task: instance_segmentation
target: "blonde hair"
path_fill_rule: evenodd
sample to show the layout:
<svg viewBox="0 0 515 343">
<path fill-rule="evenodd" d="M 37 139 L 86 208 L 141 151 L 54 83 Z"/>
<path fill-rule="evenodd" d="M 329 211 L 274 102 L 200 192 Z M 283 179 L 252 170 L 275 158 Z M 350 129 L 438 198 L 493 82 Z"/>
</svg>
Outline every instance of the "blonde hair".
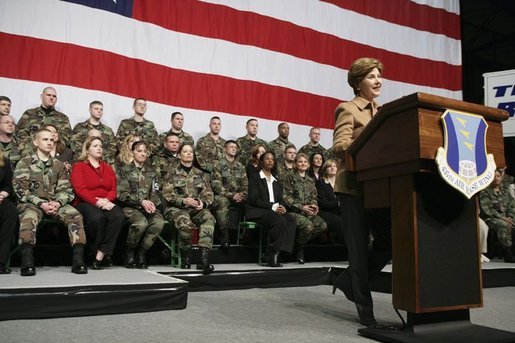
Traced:
<svg viewBox="0 0 515 343">
<path fill-rule="evenodd" d="M 335 159 L 329 159 L 327 160 L 326 160 L 320 169 L 319 174 L 321 177 L 325 178 L 327 177 L 326 172 L 327 174 L 327 169 L 334 163 L 336 166 L 337 164 L 337 163 Z"/>
<path fill-rule="evenodd" d="M 359 87 L 360 83 L 364 80 L 367 74 L 371 72 L 376 67 L 382 75 L 383 69 L 383 65 L 378 59 L 366 57 L 362 57 L 354 61 L 351 65 L 348 72 L 348 83 L 353 89 L 355 96 L 359 95 Z"/>
<path fill-rule="evenodd" d="M 124 164 L 128 164 L 132 162 L 133 161 L 132 144 L 137 141 L 141 140 L 139 136 L 131 134 L 129 134 L 123 139 L 123 143 L 121 144 L 119 153 L 117 157 L 118 160 Z M 132 143 L 130 142 L 133 141 Z"/>
<path fill-rule="evenodd" d="M 84 161 L 88 160 L 87 150 L 92 146 L 93 141 L 97 140 L 101 142 L 102 146 L 103 144 L 103 140 L 98 137 L 87 137 L 83 143 L 82 147 L 82 151 L 80 157 L 79 156 L 79 161 Z"/>
</svg>

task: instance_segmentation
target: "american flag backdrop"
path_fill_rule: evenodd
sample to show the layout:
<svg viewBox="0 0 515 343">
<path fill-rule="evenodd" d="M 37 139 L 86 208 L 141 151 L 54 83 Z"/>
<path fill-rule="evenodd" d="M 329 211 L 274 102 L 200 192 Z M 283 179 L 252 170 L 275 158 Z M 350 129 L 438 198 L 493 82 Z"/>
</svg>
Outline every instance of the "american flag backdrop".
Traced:
<svg viewBox="0 0 515 343">
<path fill-rule="evenodd" d="M 322 145 L 331 147 L 334 110 L 340 101 L 353 99 L 352 91 L 347 82 L 347 68 L 354 59 L 365 56 L 380 58 L 385 65 L 383 90 L 379 102 L 384 103 L 417 91 L 461 99 L 462 93 L 459 0 L 118 0 L 0 0 L 0 94 L 9 96 L 13 100 L 12 115 L 18 119 L 24 110 L 40 104 L 39 95 L 44 86 L 52 84 L 58 91 L 58 108 L 70 117 L 72 125 L 87 118 L 89 101 L 98 100 L 104 102 L 104 121 L 116 131 L 120 120 L 132 115 L 132 100 L 136 97 L 146 98 L 148 103 L 147 117 L 155 122 L 159 132 L 170 129 L 170 114 L 177 110 L 185 114 L 185 130 L 197 139 L 208 131 L 208 119 L 216 114 L 222 118 L 222 136 L 227 139 L 244 136 L 246 120 L 254 116 L 260 120 L 259 136 L 267 141 L 277 137 L 276 125 L 282 121 L 290 122 L 290 138 L 299 148 L 307 142 L 309 127 L 322 127 Z"/>
</svg>

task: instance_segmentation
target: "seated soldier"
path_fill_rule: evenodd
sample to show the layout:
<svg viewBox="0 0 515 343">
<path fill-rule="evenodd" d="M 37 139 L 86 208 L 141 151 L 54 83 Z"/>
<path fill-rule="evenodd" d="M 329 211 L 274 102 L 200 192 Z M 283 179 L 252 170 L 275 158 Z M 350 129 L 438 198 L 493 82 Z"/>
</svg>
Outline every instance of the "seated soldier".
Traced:
<svg viewBox="0 0 515 343">
<path fill-rule="evenodd" d="M 505 262 L 515 263 L 512 250 L 512 236 L 515 225 L 515 201 L 511 196 L 508 189 L 502 186 L 503 180 L 503 175 L 501 170 L 497 169 L 495 172 L 494 179 L 488 188 L 484 189 L 480 194 L 481 216 L 489 227 L 496 232 L 499 242 L 502 246 Z"/>
<path fill-rule="evenodd" d="M 52 132 L 54 140 L 54 147 L 51 152 L 50 155 L 63 163 L 66 169 L 68 177 L 71 171 L 72 165 L 75 161 L 74 152 L 70 148 L 66 147 L 62 141 L 60 140 L 58 128 L 52 124 L 47 124 L 44 128 Z"/>
<path fill-rule="evenodd" d="M 277 161 L 277 177 L 280 182 L 284 185 L 287 181 L 289 175 L 294 169 L 295 158 L 297 154 L 295 146 L 291 145 L 284 150 L 284 154 L 283 158 L 281 162 Z"/>
<path fill-rule="evenodd" d="M 83 219 L 80 213 L 68 203 L 75 197 L 63 163 L 54 158 L 50 154 L 54 146 L 53 134 L 46 129 L 40 129 L 35 132 L 33 142 L 37 151 L 31 156 L 27 156 L 21 159 L 14 172 L 14 190 L 20 201 L 18 208 L 20 215 L 20 224 L 19 239 L 21 246 L 21 276 L 31 276 L 36 274 L 33 252 L 33 247 L 36 243 L 36 233 L 38 225 L 43 218 L 48 217 L 62 221 L 68 228 L 69 237 L 73 250 L 72 272 L 78 274 L 84 274 L 88 272 L 83 260 L 83 250 L 86 239 L 83 224 Z"/>
<path fill-rule="evenodd" d="M 245 168 L 241 163 L 236 160 L 237 146 L 235 140 L 228 140 L 225 144 L 225 152 L 224 156 L 219 162 L 214 165 L 211 181 L 212 188 L 215 195 L 215 200 L 213 208 L 217 222 L 222 234 L 221 243 L 222 248 L 225 249 L 229 247 L 229 229 L 237 229 L 240 217 L 242 216 L 246 202 L 248 185 L 248 181 Z"/>
<path fill-rule="evenodd" d="M 199 228 L 199 239 L 198 243 L 201 253 L 201 263 L 196 265 L 198 270 L 202 270 L 204 274 L 210 274 L 214 269 L 213 265 L 209 264 L 209 258 L 208 253 L 212 246 L 212 242 L 215 223 L 215 219 L 208 209 L 215 199 L 209 183 L 204 173 L 199 169 L 193 166 L 194 156 L 193 147 L 188 144 L 184 144 L 179 147 L 178 155 L 180 162 L 169 171 L 166 176 L 163 185 L 163 196 L 166 201 L 168 206 L 165 218 L 173 223 L 179 234 L 179 246 L 184 254 L 183 268 L 188 269 L 192 266 L 190 261 L 193 230 L 197 227 Z"/>
<path fill-rule="evenodd" d="M 157 153 L 153 155 L 152 160 L 152 166 L 157 176 L 160 187 L 162 187 L 162 183 L 169 169 L 170 169 L 178 163 L 177 153 L 179 148 L 180 142 L 179 138 L 177 134 L 173 132 L 167 133 L 163 143 L 163 147 L 159 149 Z"/>
<path fill-rule="evenodd" d="M 164 225 L 164 219 L 159 209 L 161 201 L 155 187 L 156 175 L 151 165 L 147 159 L 148 155 L 145 142 L 139 141 L 133 144 L 132 149 L 134 158 L 133 162 L 117 169 L 117 196 L 125 214 L 131 224 L 127 238 L 126 265 L 127 269 L 136 267 L 142 269 L 148 268 L 146 258 L 146 254 L 160 234 Z"/>
<path fill-rule="evenodd" d="M 284 200 L 286 204 L 286 208 L 290 211 L 290 215 L 295 218 L 297 225 L 297 261 L 300 265 L 305 263 L 304 252 L 304 248 L 307 242 L 321 233 L 327 230 L 327 224 L 319 215 L 319 209 L 317 199 L 317 192 L 314 180 L 306 174 L 309 167 L 308 157 L 303 153 L 295 155 L 295 168 L 289 175 L 285 184 L 283 184 L 284 190 Z"/>
<path fill-rule="evenodd" d="M 16 140 L 15 135 L 15 122 L 12 116 L 8 115 L 0 116 L 0 151 L 3 151 L 5 157 L 9 158 L 12 168 L 14 169 L 17 163 L 21 158 L 22 150 Z"/>
</svg>

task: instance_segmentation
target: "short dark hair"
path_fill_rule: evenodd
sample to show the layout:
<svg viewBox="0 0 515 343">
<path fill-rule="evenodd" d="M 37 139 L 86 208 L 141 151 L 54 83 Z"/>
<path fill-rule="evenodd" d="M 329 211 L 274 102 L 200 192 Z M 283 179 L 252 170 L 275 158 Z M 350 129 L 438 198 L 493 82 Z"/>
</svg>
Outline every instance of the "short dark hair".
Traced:
<svg viewBox="0 0 515 343">
<path fill-rule="evenodd" d="M 169 138 L 167 137 L 174 136 L 176 137 L 179 138 L 178 134 L 172 131 L 168 131 L 166 135 L 165 136 L 165 141 Z"/>
<path fill-rule="evenodd" d="M 11 105 L 12 103 L 11 99 L 6 96 L 2 96 L 4 95 L 0 96 L 0 101 L 6 101 L 10 103 Z"/>
<path fill-rule="evenodd" d="M 92 101 L 89 105 L 89 108 L 91 108 L 95 105 L 102 105 L 103 107 L 103 103 L 101 101 L 95 100 L 96 101 Z"/>
<path fill-rule="evenodd" d="M 184 116 L 181 112 L 175 111 L 177 112 L 173 112 L 171 115 L 171 116 L 172 121 L 175 117 L 175 116 L 180 115 Z"/>
<path fill-rule="evenodd" d="M 259 121 L 255 118 L 250 118 L 252 119 L 247 120 L 246 125 L 247 125 L 252 121 L 257 121 L 255 122 Z"/>
<path fill-rule="evenodd" d="M 289 124 L 285 122 L 284 122 L 282 122 L 278 124 L 277 128 L 279 129 L 282 127 L 280 126 L 287 125 Z"/>
<path fill-rule="evenodd" d="M 238 145 L 236 141 L 234 140 L 227 140 L 224 145 L 226 148 L 228 144 L 234 144 Z"/>
<path fill-rule="evenodd" d="M 215 119 L 221 120 L 219 116 L 214 116 L 210 118 L 210 122 Z"/>
<path fill-rule="evenodd" d="M 133 102 L 133 106 L 135 106 L 137 101 L 142 100 L 146 103 L 146 99 L 145 99 L 141 97 L 137 97 L 139 98 L 135 98 Z"/>
</svg>

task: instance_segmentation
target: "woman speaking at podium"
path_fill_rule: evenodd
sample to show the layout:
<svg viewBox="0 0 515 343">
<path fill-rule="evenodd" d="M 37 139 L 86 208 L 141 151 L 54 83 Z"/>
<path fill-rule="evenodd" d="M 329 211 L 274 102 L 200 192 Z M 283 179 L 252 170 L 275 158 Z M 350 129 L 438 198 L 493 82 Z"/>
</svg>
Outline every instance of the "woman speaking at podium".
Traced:
<svg viewBox="0 0 515 343">
<path fill-rule="evenodd" d="M 349 258 L 349 267 L 333 281 L 333 294 L 337 288 L 341 290 L 349 300 L 355 302 L 361 324 L 370 327 L 381 327 L 376 322 L 373 311 L 373 304 L 369 285 L 370 271 L 367 267 L 371 264 L 368 257 L 369 223 L 364 207 L 362 184 L 358 182 L 356 173 L 345 170 L 345 152 L 352 143 L 377 112 L 380 106 L 374 101 L 380 94 L 382 83 L 381 77 L 383 66 L 378 59 L 363 57 L 353 62 L 348 73 L 348 82 L 356 96 L 350 101 L 342 103 L 335 110 L 335 126 L 333 138 L 333 150 L 338 161 L 338 173 L 336 177 L 334 190 L 339 196 L 341 209 L 344 222 L 344 238 L 347 246 Z M 389 218 L 385 218 L 384 222 L 380 225 L 383 229 L 388 226 Z M 382 269 L 383 265 L 374 267 Z"/>
</svg>

